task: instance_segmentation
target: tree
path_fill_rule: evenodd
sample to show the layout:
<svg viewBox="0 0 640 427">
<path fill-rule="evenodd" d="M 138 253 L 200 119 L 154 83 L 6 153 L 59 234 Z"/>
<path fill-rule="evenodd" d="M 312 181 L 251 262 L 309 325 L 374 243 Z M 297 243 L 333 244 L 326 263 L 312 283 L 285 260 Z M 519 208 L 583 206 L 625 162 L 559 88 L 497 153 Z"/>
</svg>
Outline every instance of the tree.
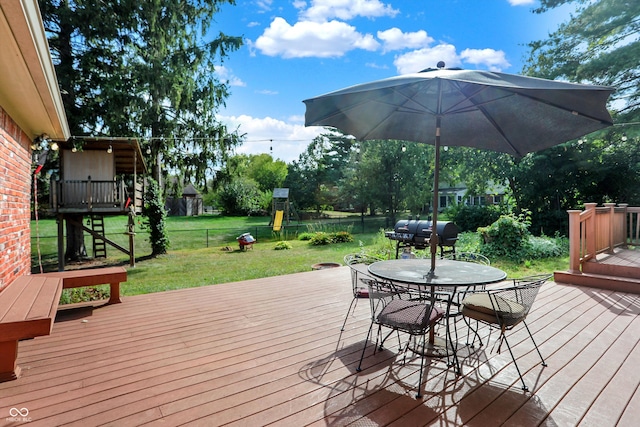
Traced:
<svg viewBox="0 0 640 427">
<path fill-rule="evenodd" d="M 247 167 L 246 175 L 257 182 L 261 191 L 266 192 L 272 192 L 274 188 L 281 188 L 287 176 L 287 166 L 285 162 L 281 160 L 275 160 L 268 154 L 261 154 L 259 155 L 250 155 Z"/>
<path fill-rule="evenodd" d="M 153 256 L 166 254 L 170 243 L 167 235 L 165 226 L 166 212 L 159 187 L 155 180 L 150 179 L 145 194 L 145 202 L 142 214 L 148 218 L 144 225 L 148 226 L 150 231 L 149 238 L 151 244 Z"/>
<path fill-rule="evenodd" d="M 210 39 L 211 25 L 222 4 L 235 4 L 235 0 L 162 0 L 154 2 L 127 0 L 116 2 L 82 2 L 75 0 L 39 0 L 72 135 L 115 136 L 134 136 L 147 139 L 144 148 L 148 164 L 155 165 L 154 176 L 158 177 L 158 159 L 162 159 L 167 167 L 179 170 L 187 179 L 193 176 L 199 182 L 205 182 L 207 168 L 211 169 L 225 160 L 227 152 L 242 140 L 237 131 L 230 131 L 214 117 L 229 94 L 227 83 L 218 81 L 215 72 L 217 64 L 222 64 L 228 53 L 242 46 L 242 39 L 221 33 Z"/>
<path fill-rule="evenodd" d="M 285 187 L 290 188 L 291 198 L 295 200 L 300 208 L 314 208 L 319 212 L 323 206 L 332 202 L 323 197 L 333 193 L 325 191 L 337 185 L 337 181 L 340 177 L 340 171 L 332 169 L 330 165 L 332 156 L 332 142 L 333 134 L 323 134 L 316 137 L 307 147 L 306 151 L 300 155 L 297 161 L 292 162 L 289 168 L 289 173 L 284 183 Z"/>
<path fill-rule="evenodd" d="M 223 3 L 235 4 L 234 0 L 160 0 L 152 2 L 131 0 L 90 2 L 75 0 L 39 0 L 70 129 L 74 136 L 132 136 L 144 139 L 143 151 L 147 156 L 147 164 L 154 165 L 154 175 L 161 183 L 160 164 L 178 171 L 188 180 L 192 177 L 206 185 L 206 172 L 225 161 L 229 149 L 239 144 L 241 139 L 237 131 L 229 132 L 224 124 L 218 122 L 215 115 L 229 94 L 227 84 L 216 79 L 215 68 L 232 51 L 242 46 L 241 38 L 220 33 L 212 39 L 209 35 L 213 19 Z"/>
<path fill-rule="evenodd" d="M 576 4 L 576 10 L 569 21 L 563 24 L 545 40 L 531 42 L 529 46 L 531 50 L 525 69 L 526 74 L 552 79 L 561 78 L 576 82 L 590 82 L 612 86 L 617 89 L 612 98 L 622 121 L 634 122 L 640 119 L 640 34 L 640 2 L 624 0 L 541 0 L 540 7 L 534 12 L 542 13 L 551 9 L 568 4 Z"/>
</svg>

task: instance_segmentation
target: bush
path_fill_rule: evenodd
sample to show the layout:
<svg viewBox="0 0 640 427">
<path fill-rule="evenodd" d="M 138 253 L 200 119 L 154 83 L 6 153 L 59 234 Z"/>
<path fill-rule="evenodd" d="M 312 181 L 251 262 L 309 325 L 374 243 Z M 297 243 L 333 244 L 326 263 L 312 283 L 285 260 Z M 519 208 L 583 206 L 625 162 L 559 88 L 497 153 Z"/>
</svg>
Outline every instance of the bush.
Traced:
<svg viewBox="0 0 640 427">
<path fill-rule="evenodd" d="M 490 257 L 502 257 L 517 262 L 521 262 L 528 258 L 531 252 L 530 234 L 529 229 L 530 223 L 525 215 L 522 214 L 517 216 L 511 214 L 499 216 L 501 217 L 489 226 L 477 229 L 483 235 L 483 242 L 481 245 L 481 252 Z"/>
<path fill-rule="evenodd" d="M 258 184 L 254 180 L 247 178 L 236 178 L 230 183 L 224 186 L 218 193 L 218 200 L 221 208 L 226 215 L 250 215 L 261 214 L 263 211 L 261 205 L 264 200 L 264 194 L 260 190 Z"/>
<path fill-rule="evenodd" d="M 332 243 L 331 235 L 329 233 L 323 232 L 315 232 L 309 241 L 310 244 L 316 246 L 323 245 L 327 245 L 331 243 Z"/>
<path fill-rule="evenodd" d="M 468 231 L 475 231 L 480 227 L 485 227 L 493 223 L 500 218 L 501 214 L 506 214 L 506 208 L 497 205 L 483 206 L 470 206 L 459 204 L 457 204 L 446 210 L 446 216 L 459 227 L 461 232 Z"/>
<path fill-rule="evenodd" d="M 568 238 L 557 236 L 554 238 L 543 236 L 539 237 L 531 236 L 529 240 L 530 242 L 530 247 L 529 258 L 534 259 L 558 257 L 568 254 L 569 249 Z"/>
<path fill-rule="evenodd" d="M 292 249 L 292 245 L 289 242 L 285 241 L 280 241 L 275 245 L 274 250 L 288 250 Z"/>
<path fill-rule="evenodd" d="M 318 231 L 318 232 L 313 233 L 308 242 L 312 245 L 325 245 L 333 243 L 342 243 L 355 241 L 351 233 L 345 231 L 331 232 Z"/>
<path fill-rule="evenodd" d="M 298 239 L 302 241 L 307 241 L 312 239 L 315 233 L 307 232 L 303 232 L 298 235 Z"/>
<path fill-rule="evenodd" d="M 333 243 L 340 243 L 353 242 L 354 240 L 353 236 L 349 232 L 343 231 L 338 231 L 340 232 L 332 233 L 331 237 Z"/>
</svg>

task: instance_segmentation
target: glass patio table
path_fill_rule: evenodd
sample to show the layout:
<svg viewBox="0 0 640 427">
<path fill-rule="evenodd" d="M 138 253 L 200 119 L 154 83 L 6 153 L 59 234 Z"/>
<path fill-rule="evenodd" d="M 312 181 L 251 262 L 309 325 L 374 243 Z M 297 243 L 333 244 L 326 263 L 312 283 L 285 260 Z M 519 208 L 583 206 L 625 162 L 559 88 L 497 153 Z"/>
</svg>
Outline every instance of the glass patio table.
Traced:
<svg viewBox="0 0 640 427">
<path fill-rule="evenodd" d="M 430 259 L 393 259 L 372 263 L 368 268 L 369 273 L 376 277 L 390 281 L 400 286 L 405 285 L 409 288 L 417 288 L 425 286 L 431 287 L 432 292 L 437 287 L 450 287 L 454 295 L 458 289 L 472 289 L 478 286 L 499 282 L 505 279 L 507 274 L 500 269 L 486 265 L 469 262 L 443 259 L 437 259 L 434 272 L 430 271 Z M 423 351 L 429 356 L 444 357 L 451 354 L 447 350 L 446 341 L 436 338 L 432 328 L 427 346 Z M 451 343 L 454 349 L 456 343 Z"/>
</svg>

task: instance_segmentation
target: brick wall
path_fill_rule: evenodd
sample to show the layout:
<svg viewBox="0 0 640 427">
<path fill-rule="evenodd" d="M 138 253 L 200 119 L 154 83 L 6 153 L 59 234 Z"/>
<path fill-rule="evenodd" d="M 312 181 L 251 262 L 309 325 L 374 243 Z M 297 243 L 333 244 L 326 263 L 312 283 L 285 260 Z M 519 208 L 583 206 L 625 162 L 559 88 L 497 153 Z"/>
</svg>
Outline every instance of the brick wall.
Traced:
<svg viewBox="0 0 640 427">
<path fill-rule="evenodd" d="M 30 150 L 31 140 L 17 125 L 7 113 L 0 107 L 0 290 L 11 283 L 16 277 L 30 273 L 31 266 L 30 231 L 31 155 Z"/>
</svg>

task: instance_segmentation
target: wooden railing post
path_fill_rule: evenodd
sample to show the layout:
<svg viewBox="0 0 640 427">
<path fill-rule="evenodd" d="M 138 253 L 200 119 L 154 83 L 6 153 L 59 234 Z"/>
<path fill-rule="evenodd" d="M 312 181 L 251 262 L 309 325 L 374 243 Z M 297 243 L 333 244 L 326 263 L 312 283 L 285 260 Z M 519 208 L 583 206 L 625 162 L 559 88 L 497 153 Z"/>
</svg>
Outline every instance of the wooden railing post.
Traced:
<svg viewBox="0 0 640 427">
<path fill-rule="evenodd" d="M 620 203 L 618 206 L 623 209 L 623 224 L 624 242 L 623 246 L 626 247 L 629 243 L 630 240 L 628 222 L 628 206 L 630 206 L 626 203 Z"/>
<path fill-rule="evenodd" d="M 592 218 L 585 223 L 585 228 L 583 232 L 586 240 L 585 250 L 588 257 L 595 257 L 597 250 L 596 220 L 596 211 L 597 203 L 590 202 L 592 203 L 585 203 L 585 212 L 592 211 Z"/>
<path fill-rule="evenodd" d="M 87 198 L 88 210 L 90 211 L 92 208 L 92 183 L 91 176 L 88 176 L 87 187 Z"/>
<path fill-rule="evenodd" d="M 608 246 L 607 252 L 611 254 L 614 252 L 614 235 L 615 209 L 616 203 L 604 203 L 604 205 L 608 210 L 608 241 L 607 248 Z"/>
<path fill-rule="evenodd" d="M 569 254 L 569 272 L 576 274 L 581 274 L 580 263 L 580 249 L 581 245 L 580 220 L 580 210 L 568 210 L 569 218 L 569 247 L 570 245 Z"/>
</svg>

